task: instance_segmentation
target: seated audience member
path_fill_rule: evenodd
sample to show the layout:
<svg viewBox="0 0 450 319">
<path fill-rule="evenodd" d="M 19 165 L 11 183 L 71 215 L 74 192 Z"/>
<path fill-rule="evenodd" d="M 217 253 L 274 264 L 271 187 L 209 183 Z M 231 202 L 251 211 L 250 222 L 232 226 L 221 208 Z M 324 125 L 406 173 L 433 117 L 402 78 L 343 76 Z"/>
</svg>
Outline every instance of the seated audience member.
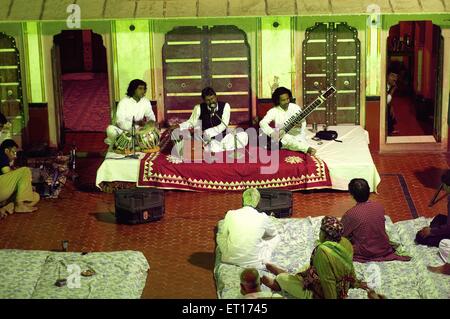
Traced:
<svg viewBox="0 0 450 319">
<path fill-rule="evenodd" d="M 13 140 L 7 139 L 1 143 L 0 148 L 0 202 L 2 206 L 0 213 L 1 217 L 4 217 L 8 214 L 12 214 L 13 212 L 22 213 L 33 212 L 38 209 L 34 206 L 39 202 L 39 196 L 32 188 L 32 179 L 31 170 L 26 167 L 15 169 L 13 167 L 13 163 L 16 158 L 18 145 Z"/>
<path fill-rule="evenodd" d="M 268 298 L 282 298 L 282 296 L 278 294 L 274 293 L 270 291 L 261 291 L 260 278 L 258 270 L 254 268 L 247 268 L 242 271 L 240 278 L 240 285 L 241 289 L 239 298 L 249 299 Z"/>
<path fill-rule="evenodd" d="M 343 236 L 350 240 L 353 246 L 353 260 L 358 262 L 383 261 L 391 261 L 395 260 L 402 261 L 408 261 L 412 258 L 405 256 L 400 256 L 396 254 L 394 249 L 391 245 L 385 229 L 385 212 L 383 206 L 380 204 L 369 200 L 370 193 L 370 189 L 366 180 L 357 178 L 350 181 L 349 186 L 349 191 L 351 195 L 356 201 L 356 205 L 345 213 L 341 219 L 344 229 Z"/>
<path fill-rule="evenodd" d="M 260 213 L 255 209 L 260 201 L 260 194 L 257 189 L 249 188 L 243 194 L 243 208 L 228 211 L 224 219 L 224 221 L 217 236 L 217 243 L 222 255 L 222 262 L 233 264 L 243 267 L 249 267 L 262 268 L 264 259 L 269 258 L 274 247 L 279 239 L 272 218 L 264 213 Z"/>
<path fill-rule="evenodd" d="M 445 239 L 440 242 L 439 247 L 439 254 L 445 264 L 441 266 L 433 267 L 428 265 L 428 269 L 433 272 L 448 275 L 450 275 L 450 241 L 449 239 Z"/>
<path fill-rule="evenodd" d="M 319 243 L 312 253 L 310 260 L 310 264 L 307 270 L 294 274 L 289 274 L 284 270 L 272 264 L 266 264 L 267 270 L 276 275 L 275 280 L 265 276 L 262 277 L 262 282 L 273 290 L 286 292 L 295 298 L 304 299 L 342 299 L 347 297 L 348 290 L 351 288 L 358 288 L 365 289 L 368 293 L 369 298 L 383 298 L 368 287 L 367 284 L 357 279 L 352 261 L 353 253 L 352 245 L 346 238 L 342 237 L 343 231 L 343 224 L 335 217 L 326 216 L 322 219 L 319 238 Z"/>
<path fill-rule="evenodd" d="M 440 214 L 434 217 L 434 218 L 431 222 L 429 227 L 426 227 L 419 231 L 416 236 L 416 243 L 429 246 L 438 247 L 441 240 L 446 239 L 450 239 L 450 220 L 449 216 L 450 206 L 450 170 L 444 174 L 441 178 L 442 183 L 447 194 L 447 216 Z"/>
</svg>

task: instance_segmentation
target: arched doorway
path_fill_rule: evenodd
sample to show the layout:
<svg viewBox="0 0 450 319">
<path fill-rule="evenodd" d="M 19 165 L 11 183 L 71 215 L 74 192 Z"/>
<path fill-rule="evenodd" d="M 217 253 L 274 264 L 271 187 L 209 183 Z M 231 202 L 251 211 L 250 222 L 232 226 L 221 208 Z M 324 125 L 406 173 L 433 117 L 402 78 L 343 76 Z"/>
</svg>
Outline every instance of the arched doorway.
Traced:
<svg viewBox="0 0 450 319">
<path fill-rule="evenodd" d="M 110 107 L 106 50 L 101 35 L 95 33 L 90 30 L 64 30 L 53 38 L 54 46 L 52 50 L 53 71 L 55 94 L 55 101 L 59 126 L 60 144 L 64 145 L 67 137 L 71 135 L 70 141 L 77 140 L 76 136 L 81 134 L 96 133 L 102 136 L 110 121 Z"/>
<path fill-rule="evenodd" d="M 390 28 L 387 40 L 386 87 L 386 110 L 385 114 L 386 126 L 386 135 L 390 140 L 394 137 L 402 137 L 406 142 L 408 138 L 412 141 L 415 136 L 428 137 L 436 142 L 441 142 L 442 102 L 443 39 L 440 27 L 435 25 L 430 21 L 403 21 Z"/>
</svg>

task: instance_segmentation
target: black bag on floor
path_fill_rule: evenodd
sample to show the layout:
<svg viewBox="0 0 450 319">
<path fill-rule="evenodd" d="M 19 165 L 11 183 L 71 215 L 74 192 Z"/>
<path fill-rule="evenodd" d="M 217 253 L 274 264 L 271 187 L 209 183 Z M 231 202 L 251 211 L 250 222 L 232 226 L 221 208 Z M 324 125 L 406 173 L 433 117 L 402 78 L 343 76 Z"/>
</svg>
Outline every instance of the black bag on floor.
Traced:
<svg viewBox="0 0 450 319">
<path fill-rule="evenodd" d="M 139 224 L 146 223 L 158 220 L 162 218 L 164 214 L 164 190 L 150 189 L 134 188 L 132 189 L 123 189 L 115 191 L 115 208 L 116 222 L 120 224 Z"/>
<path fill-rule="evenodd" d="M 257 189 L 260 193 L 261 197 L 259 204 L 256 208 L 259 212 L 263 212 L 269 215 L 273 216 L 277 218 L 283 218 L 292 216 L 292 192 L 290 191 L 274 189 Z"/>
<path fill-rule="evenodd" d="M 338 137 L 338 133 L 336 131 L 330 130 L 326 130 L 328 131 L 320 131 L 316 133 L 315 137 L 320 139 L 323 140 L 334 140 Z"/>
</svg>

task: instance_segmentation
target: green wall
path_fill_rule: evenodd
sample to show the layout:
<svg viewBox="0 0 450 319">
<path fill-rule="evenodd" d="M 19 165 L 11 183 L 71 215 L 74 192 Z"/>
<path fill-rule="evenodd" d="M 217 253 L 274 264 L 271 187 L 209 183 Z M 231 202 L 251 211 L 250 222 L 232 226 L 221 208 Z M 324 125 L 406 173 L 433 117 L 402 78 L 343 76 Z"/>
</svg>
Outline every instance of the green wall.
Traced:
<svg viewBox="0 0 450 319">
<path fill-rule="evenodd" d="M 27 89 L 29 85 L 28 80 L 26 75 L 27 69 L 27 62 L 24 53 L 25 51 L 24 46 L 23 31 L 21 23 L 0 23 L 0 31 L 10 36 L 14 37 L 16 42 L 16 46 L 19 50 L 20 58 L 22 94 L 22 116 L 18 116 L 10 120 L 13 126 L 13 134 L 20 134 L 25 126 L 28 120 L 28 100 Z"/>
<path fill-rule="evenodd" d="M 149 24 L 149 20 L 121 20 L 112 22 L 113 30 L 113 47 L 115 59 L 114 60 L 114 71 L 115 79 L 117 84 L 115 97 L 116 101 L 120 100 L 125 95 L 129 82 L 134 79 L 142 79 L 149 84 L 151 81 L 151 62 L 150 47 Z M 147 97 L 151 97 L 153 94 L 149 85 L 150 90 L 148 90 Z M 131 25 L 135 27 L 134 31 L 129 30 Z"/>
</svg>

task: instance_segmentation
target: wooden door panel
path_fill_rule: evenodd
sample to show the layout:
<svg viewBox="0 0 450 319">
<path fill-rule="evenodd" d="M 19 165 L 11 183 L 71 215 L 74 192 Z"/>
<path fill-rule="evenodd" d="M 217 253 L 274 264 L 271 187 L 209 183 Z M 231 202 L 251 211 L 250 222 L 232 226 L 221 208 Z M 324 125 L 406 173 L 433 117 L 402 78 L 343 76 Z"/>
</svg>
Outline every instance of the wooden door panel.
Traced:
<svg viewBox="0 0 450 319">
<path fill-rule="evenodd" d="M 326 38 L 320 38 L 322 39 L 317 39 L 314 41 L 324 41 L 322 42 L 307 42 L 306 47 L 307 51 L 313 53 L 317 56 L 325 56 L 327 51 L 326 42 Z"/>
<path fill-rule="evenodd" d="M 335 74 L 335 84 L 337 91 L 335 98 L 336 106 L 335 124 L 346 124 L 350 123 L 359 124 L 360 85 L 360 43 L 358 38 L 356 29 L 344 23 L 337 23 L 335 29 L 335 54 L 336 58 L 335 63 L 336 67 Z"/>
<path fill-rule="evenodd" d="M 355 55 L 355 44 L 353 39 L 349 39 L 353 41 L 349 42 L 337 42 L 336 45 L 336 51 L 335 51 L 337 56 L 351 56 Z M 343 40 L 348 40 L 346 39 L 340 39 Z"/>
<path fill-rule="evenodd" d="M 248 75 L 248 63 L 246 60 L 244 63 L 240 61 L 231 61 L 227 62 L 212 62 L 211 65 L 211 74 L 214 75 L 236 75 L 241 74 Z"/>
<path fill-rule="evenodd" d="M 355 110 L 340 110 L 338 109 L 339 112 L 337 113 L 336 118 L 338 123 L 341 124 L 354 124 L 355 122 Z"/>
<path fill-rule="evenodd" d="M 358 83 L 356 83 L 356 77 L 346 76 L 338 76 L 335 85 L 335 87 L 338 91 L 336 94 L 339 94 L 339 91 L 346 91 L 351 90 L 356 90 Z"/>
<path fill-rule="evenodd" d="M 16 65 L 17 61 L 17 58 L 15 50 L 14 52 L 1 52 L 0 57 L 0 64 L 3 65 Z M 9 49 L 11 48 L 7 48 L 5 49 Z"/>
<path fill-rule="evenodd" d="M 212 87 L 214 87 L 215 91 L 218 92 L 225 92 L 229 91 L 240 92 L 246 92 L 248 93 L 249 82 L 248 78 L 234 78 L 218 79 L 213 78 L 212 81 Z"/>
<path fill-rule="evenodd" d="M 248 51 L 248 49 L 240 43 L 211 43 L 210 50 L 211 57 L 247 57 Z"/>
<path fill-rule="evenodd" d="M 203 32 L 201 28 L 195 27 L 177 27 L 172 30 L 166 34 L 166 44 L 168 44 L 168 42 L 176 42 L 197 41 L 201 41 Z"/>
<path fill-rule="evenodd" d="M 173 109 L 178 110 L 182 109 L 187 110 L 193 110 L 194 106 L 197 104 L 201 103 L 201 99 L 200 92 L 195 96 L 166 96 L 165 100 L 166 110 L 171 110 Z"/>
<path fill-rule="evenodd" d="M 198 62 L 193 63 L 189 62 L 190 63 L 166 63 L 164 67 L 165 71 L 165 77 L 170 76 L 184 76 L 201 75 L 202 73 L 202 64 Z"/>
<path fill-rule="evenodd" d="M 195 93 L 201 92 L 203 88 L 202 80 L 200 79 L 174 79 L 172 80 L 166 80 L 166 84 L 167 92 L 174 93 L 192 92 Z"/>
<path fill-rule="evenodd" d="M 237 27 L 232 25 L 225 25 L 221 26 L 215 26 L 210 29 L 210 39 L 215 41 L 218 40 L 244 40 L 244 43 L 247 42 L 245 33 Z"/>
<path fill-rule="evenodd" d="M 355 60 L 346 60 L 338 59 L 337 62 L 337 72 L 340 73 L 344 73 L 355 72 Z"/>
<path fill-rule="evenodd" d="M 307 117 L 307 123 L 310 124 L 314 123 L 321 124 L 325 123 L 326 111 L 324 110 L 316 110 Z"/>
<path fill-rule="evenodd" d="M 319 93 L 319 90 L 323 90 L 327 85 L 329 75 L 327 72 L 327 43 L 328 29 L 327 24 L 318 24 L 310 28 L 306 32 L 305 39 L 303 43 L 303 57 L 302 55 L 304 69 L 303 76 L 303 107 L 304 107 L 311 103 L 316 98 Z M 317 109 L 306 118 L 307 123 L 326 123 L 327 117 L 327 105 L 325 104 L 318 109 Z"/>
<path fill-rule="evenodd" d="M 306 74 L 326 73 L 327 69 L 327 63 L 326 59 L 322 59 L 324 60 L 307 60 L 305 66 L 306 70 Z"/>
<path fill-rule="evenodd" d="M 356 93 L 341 93 L 336 95 L 336 99 L 337 109 L 344 107 L 346 108 L 349 107 L 356 107 L 355 103 L 355 99 Z"/>
<path fill-rule="evenodd" d="M 0 69 L 0 77 L 2 82 L 16 82 L 17 80 L 17 69 Z"/>
<path fill-rule="evenodd" d="M 248 109 L 249 107 L 249 96 L 248 94 L 244 95 L 238 95 L 226 94 L 218 93 L 218 100 L 229 103 L 231 107 L 237 109 L 237 108 L 241 109 L 245 108 Z"/>
<path fill-rule="evenodd" d="M 318 93 L 319 90 L 325 90 L 327 87 L 327 80 L 326 76 L 323 76 L 319 77 L 307 77 L 304 84 L 306 88 L 307 91 L 314 91 Z"/>
<path fill-rule="evenodd" d="M 166 59 L 171 59 L 192 58 L 201 58 L 202 53 L 201 52 L 201 46 L 199 45 L 173 45 L 169 46 L 170 50 L 166 50 L 166 56 L 165 54 Z"/>
</svg>

